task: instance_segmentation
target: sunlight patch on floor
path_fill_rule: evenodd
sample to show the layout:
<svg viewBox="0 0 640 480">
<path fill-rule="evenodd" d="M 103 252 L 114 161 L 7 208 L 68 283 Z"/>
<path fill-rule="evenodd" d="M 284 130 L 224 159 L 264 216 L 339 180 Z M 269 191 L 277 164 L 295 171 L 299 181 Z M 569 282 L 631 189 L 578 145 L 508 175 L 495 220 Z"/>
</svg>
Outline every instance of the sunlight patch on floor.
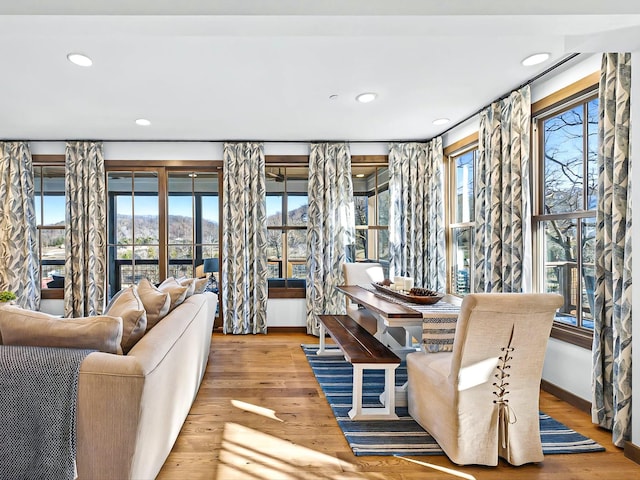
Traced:
<svg viewBox="0 0 640 480">
<path fill-rule="evenodd" d="M 274 410 L 262 407 L 252 404 L 238 400 L 232 399 L 231 404 L 235 407 L 245 411 L 253 413 L 282 422 L 284 421 L 277 417 Z"/>
<path fill-rule="evenodd" d="M 319 452 L 238 424 L 229 422 L 225 424 L 216 475 L 216 480 L 229 480 L 247 478 L 258 480 L 341 480 L 349 478 L 357 478 L 356 467 L 349 463 Z M 384 476 L 374 477 L 368 476 L 365 478 L 378 478 L 382 480 Z"/>
<path fill-rule="evenodd" d="M 476 480 L 474 476 L 446 467 L 416 460 L 409 458 L 398 456 L 396 457 L 407 461 L 413 463 L 427 467 L 441 472 L 449 474 L 455 477 L 462 478 L 466 480 Z"/>
</svg>

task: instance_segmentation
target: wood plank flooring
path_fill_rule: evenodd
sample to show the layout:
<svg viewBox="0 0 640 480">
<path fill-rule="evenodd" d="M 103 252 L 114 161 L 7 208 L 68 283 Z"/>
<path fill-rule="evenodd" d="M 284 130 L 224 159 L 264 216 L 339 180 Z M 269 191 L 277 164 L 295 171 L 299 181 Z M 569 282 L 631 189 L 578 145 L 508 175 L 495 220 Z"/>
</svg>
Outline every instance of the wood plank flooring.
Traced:
<svg viewBox="0 0 640 480">
<path fill-rule="evenodd" d="M 161 480 L 233 480 L 238 479 L 261 480 L 344 480 L 367 479 L 383 480 L 478 479 L 555 479 L 559 480 L 630 479 L 640 478 L 640 466 L 625 457 L 621 450 L 611 444 L 610 432 L 593 426 L 588 415 L 546 393 L 541 392 L 541 409 L 566 425 L 594 439 L 606 448 L 606 452 L 592 454 L 548 455 L 542 464 L 513 467 L 503 462 L 497 467 L 459 467 L 451 463 L 446 456 L 398 457 L 357 457 L 353 455 L 313 375 L 300 346 L 304 343 L 317 343 L 317 338 L 297 333 L 280 333 L 276 331 L 265 335 L 233 336 L 214 332 L 209 363 L 200 391 L 171 453 L 157 478 Z"/>
</svg>

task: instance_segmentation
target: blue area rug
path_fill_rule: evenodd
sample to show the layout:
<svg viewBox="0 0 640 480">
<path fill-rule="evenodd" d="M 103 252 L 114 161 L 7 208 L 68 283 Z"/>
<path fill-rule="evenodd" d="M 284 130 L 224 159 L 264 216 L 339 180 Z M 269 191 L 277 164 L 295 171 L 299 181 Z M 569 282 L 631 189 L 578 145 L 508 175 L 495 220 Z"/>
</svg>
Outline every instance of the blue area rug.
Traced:
<svg viewBox="0 0 640 480">
<path fill-rule="evenodd" d="M 349 418 L 348 413 L 351 408 L 353 367 L 340 356 L 316 356 L 317 346 L 302 345 L 310 365 L 355 456 L 378 455 L 444 455 L 443 451 L 432 437 L 408 415 L 407 407 L 395 407 L 400 420 L 388 421 L 354 421 Z M 540 413 L 540 424 L 543 453 L 550 454 L 583 453 L 605 451 L 603 447 L 594 441 L 570 429 L 547 415 Z M 363 381 L 363 406 L 380 406 L 379 397 L 384 388 L 384 374 L 380 371 L 365 371 Z M 406 367 L 403 362 L 396 370 L 396 385 L 402 385 L 407 379 Z"/>
</svg>

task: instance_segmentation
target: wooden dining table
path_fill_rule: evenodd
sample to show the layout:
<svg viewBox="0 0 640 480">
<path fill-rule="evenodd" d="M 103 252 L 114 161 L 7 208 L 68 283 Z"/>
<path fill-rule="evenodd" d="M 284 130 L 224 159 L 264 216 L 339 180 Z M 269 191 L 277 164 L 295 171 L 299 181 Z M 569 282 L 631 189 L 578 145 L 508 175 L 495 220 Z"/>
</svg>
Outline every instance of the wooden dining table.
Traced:
<svg viewBox="0 0 640 480">
<path fill-rule="evenodd" d="M 349 297 L 352 302 L 361 306 L 373 314 L 377 321 L 377 329 L 375 333 L 376 338 L 391 348 L 402 356 L 406 356 L 407 352 L 416 350 L 414 340 L 420 342 L 422 334 L 423 318 L 457 318 L 460 310 L 460 303 L 450 296 L 446 296 L 436 304 L 422 304 L 404 300 L 381 291 L 370 285 L 360 285 L 358 286 L 337 286 L 337 290 Z M 387 333 L 390 327 L 399 327 L 405 330 L 405 339 L 404 344 L 400 344 L 396 339 Z"/>
<path fill-rule="evenodd" d="M 355 303 L 371 312 L 377 321 L 375 337 L 389 348 L 402 359 L 406 358 L 406 354 L 418 351 L 422 336 L 423 318 L 457 318 L 460 311 L 460 302 L 454 297 L 446 296 L 435 304 L 421 304 L 410 302 L 380 291 L 371 285 L 348 286 L 344 285 L 335 287 Z M 406 400 L 407 382 L 403 385 L 396 387 L 395 398 L 396 406 L 406 406 Z M 393 327 L 399 327 L 405 330 L 404 343 L 400 343 L 388 330 Z"/>
</svg>

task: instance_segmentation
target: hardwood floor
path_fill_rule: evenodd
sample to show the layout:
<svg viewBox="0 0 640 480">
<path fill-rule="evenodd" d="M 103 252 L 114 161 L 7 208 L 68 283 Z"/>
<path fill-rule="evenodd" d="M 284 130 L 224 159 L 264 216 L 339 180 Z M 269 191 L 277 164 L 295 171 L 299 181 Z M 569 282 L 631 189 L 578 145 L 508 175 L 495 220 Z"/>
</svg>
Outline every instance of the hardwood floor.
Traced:
<svg viewBox="0 0 640 480">
<path fill-rule="evenodd" d="M 459 467 L 451 463 L 446 456 L 398 457 L 353 456 L 313 375 L 300 346 L 304 343 L 317 343 L 317 338 L 297 333 L 280 333 L 276 331 L 265 335 L 232 336 L 214 333 L 209 364 L 199 393 L 171 453 L 157 478 L 161 480 L 189 480 L 202 479 L 225 480 L 245 479 L 258 480 L 308 480 L 395 479 L 399 480 L 450 479 L 599 479 L 604 476 L 609 479 L 627 479 L 640 478 L 640 466 L 625 457 L 621 450 L 612 445 L 610 432 L 593 426 L 588 415 L 542 391 L 541 409 L 566 425 L 594 439 L 606 448 L 606 452 L 592 454 L 548 455 L 542 464 L 513 467 L 503 462 L 497 467 Z"/>
</svg>

